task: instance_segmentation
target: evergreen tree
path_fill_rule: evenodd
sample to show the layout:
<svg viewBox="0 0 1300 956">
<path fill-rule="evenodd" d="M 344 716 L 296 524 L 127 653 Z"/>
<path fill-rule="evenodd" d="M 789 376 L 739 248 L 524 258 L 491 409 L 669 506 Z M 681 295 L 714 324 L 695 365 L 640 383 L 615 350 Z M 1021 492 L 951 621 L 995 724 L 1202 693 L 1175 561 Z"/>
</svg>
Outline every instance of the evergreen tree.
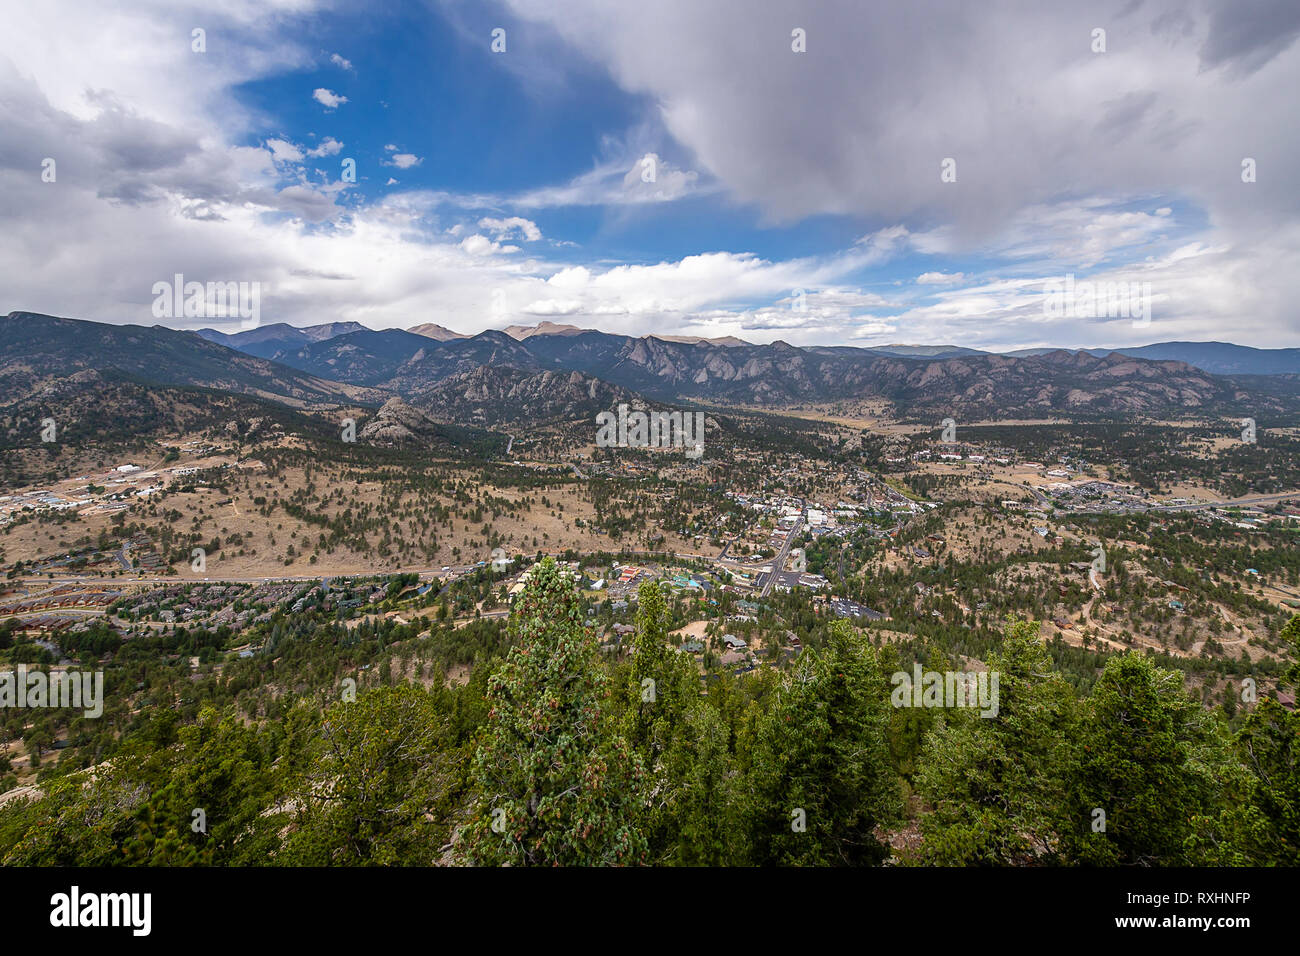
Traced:
<svg viewBox="0 0 1300 956">
<path fill-rule="evenodd" d="M 474 865 L 589 865 L 641 863 L 646 857 L 646 843 L 632 822 L 643 775 L 640 760 L 622 737 L 614 734 L 601 708 L 609 692 L 594 639 L 583 623 L 581 602 L 572 581 L 548 558 L 535 566 L 526 588 L 518 597 L 508 625 L 515 645 L 489 681 L 487 722 L 475 756 L 473 778 L 477 799 L 459 841 L 464 859 Z"/>
<path fill-rule="evenodd" d="M 284 861 L 296 865 L 432 865 L 449 835 L 451 793 L 459 775 L 459 753 L 450 745 L 447 718 L 439 711 L 434 697 L 419 687 L 405 686 L 376 688 L 360 694 L 354 702 L 336 702 L 323 714 L 310 751 L 310 758 L 293 794 L 295 828 L 285 848 Z"/>
<path fill-rule="evenodd" d="M 750 786 L 744 802 L 752 863 L 763 865 L 875 865 L 887 857 L 889 848 L 876 837 L 876 827 L 895 821 L 900 809 L 898 781 L 890 766 L 888 742 L 887 686 L 874 650 L 856 629 L 843 620 L 832 623 L 823 649 L 805 651 L 782 680 L 774 700 L 755 725 Z"/>
<path fill-rule="evenodd" d="M 1215 731 L 1223 727 L 1183 690 L 1183 673 L 1157 668 L 1144 656 L 1127 654 L 1110 658 L 1090 696 L 1081 730 L 1077 764 L 1073 768 L 1069 803 L 1081 824 L 1099 809 L 1105 812 L 1105 830 L 1088 825 L 1061 828 L 1066 855 L 1083 863 L 1106 865 L 1167 865 L 1187 863 L 1183 844 L 1193 836 L 1192 820 L 1198 815 L 1215 814 L 1220 806 L 1225 766 L 1231 761 L 1224 735 Z"/>
<path fill-rule="evenodd" d="M 954 709 L 944 712 L 925 741 L 916 778 L 917 791 L 932 809 L 921 819 L 924 841 L 917 860 L 938 865 L 1015 865 L 1052 853 L 1059 809 L 1065 790 L 1066 749 L 1075 735 L 1076 714 L 1071 689 L 1056 672 L 1032 622 L 1010 620 L 999 650 L 989 656 L 988 669 L 999 677 L 997 714 L 985 717 L 976 709 Z"/>
<path fill-rule="evenodd" d="M 1191 862 L 1200 865 L 1300 865 L 1300 712 L 1287 709 L 1270 697 L 1264 697 L 1245 719 L 1234 743 L 1242 770 L 1233 789 L 1224 794 L 1223 805 L 1216 814 L 1199 813 L 1193 822 L 1195 833 L 1187 842 Z M 1295 616 L 1279 631 L 1282 638 L 1292 644 L 1300 660 L 1300 615 Z M 1289 682 L 1300 678 L 1300 664 L 1293 665 L 1286 678 Z"/>
<path fill-rule="evenodd" d="M 736 793 L 737 774 L 734 757 L 728 746 L 729 729 L 708 703 L 699 703 L 686 713 L 678 741 L 665 756 L 666 776 L 673 784 L 667 822 L 669 837 L 662 857 L 655 858 L 671 865 L 696 866 L 726 866 L 741 861 L 742 848 L 738 844 Z"/>
<path fill-rule="evenodd" d="M 667 613 L 663 592 L 658 582 L 644 582 L 639 586 L 635 636 L 630 667 L 619 670 L 626 675 L 624 708 L 626 736 L 645 767 L 644 803 L 638 825 L 647 840 L 650 860 L 658 862 L 670 853 L 679 838 L 677 814 L 682 808 L 683 773 L 690 769 L 691 753 L 670 758 L 670 752 L 689 746 L 685 723 L 692 708 L 699 706 L 700 678 L 693 658 L 668 646 Z"/>
</svg>

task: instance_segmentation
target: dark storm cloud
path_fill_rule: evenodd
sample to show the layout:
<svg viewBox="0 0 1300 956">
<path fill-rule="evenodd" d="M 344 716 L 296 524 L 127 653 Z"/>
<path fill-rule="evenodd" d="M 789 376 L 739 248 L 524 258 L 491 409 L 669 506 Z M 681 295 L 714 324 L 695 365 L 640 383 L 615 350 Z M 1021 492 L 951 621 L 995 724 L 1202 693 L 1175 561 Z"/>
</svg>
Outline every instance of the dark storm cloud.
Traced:
<svg viewBox="0 0 1300 956">
<path fill-rule="evenodd" d="M 1225 66 L 1232 75 L 1248 75 L 1260 69 L 1292 45 L 1300 34 L 1300 4 L 1293 0 L 1218 0 L 1212 6 L 1209 24 L 1209 32 L 1200 52 L 1202 64 L 1207 70 Z"/>
</svg>

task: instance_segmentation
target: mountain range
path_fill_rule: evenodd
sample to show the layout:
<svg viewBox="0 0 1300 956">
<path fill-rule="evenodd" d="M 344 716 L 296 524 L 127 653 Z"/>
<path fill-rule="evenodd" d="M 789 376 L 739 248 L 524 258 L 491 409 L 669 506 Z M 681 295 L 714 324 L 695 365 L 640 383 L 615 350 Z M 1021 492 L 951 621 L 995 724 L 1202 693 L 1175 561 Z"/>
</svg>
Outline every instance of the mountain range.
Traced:
<svg viewBox="0 0 1300 956">
<path fill-rule="evenodd" d="M 354 403 L 378 407 L 399 397 L 406 407 L 441 420 L 482 427 L 527 420 L 583 417 L 637 395 L 662 402 L 770 408 L 859 400 L 884 401 L 901 417 L 955 415 L 967 419 L 1056 414 L 1109 417 L 1195 412 L 1252 415 L 1300 412 L 1300 380 L 1293 363 L 1297 350 L 1259 350 L 1223 343 L 1166 343 L 1125 350 L 1033 350 L 1004 355 L 953 346 L 798 347 L 779 341 L 761 346 L 739 340 L 623 335 L 550 323 L 463 335 L 430 323 L 404 330 L 372 330 L 351 321 L 300 328 L 279 324 L 228 334 L 211 329 L 189 332 L 162 327 L 120 326 L 14 311 L 0 323 L 0 382 L 7 396 L 29 394 L 60 378 L 89 368 L 168 386 L 201 386 L 304 406 Z"/>
<path fill-rule="evenodd" d="M 285 364 L 277 363 L 209 340 L 193 332 L 172 330 L 163 326 L 116 325 L 23 312 L 11 312 L 0 324 L 0 393 L 12 401 L 29 394 L 53 380 L 67 377 L 81 370 L 114 371 L 146 383 L 176 386 L 198 386 L 271 399 L 296 406 L 382 401 L 383 395 L 339 381 L 320 378 Z"/>
<path fill-rule="evenodd" d="M 1222 342 L 1196 342 L 1174 341 L 1122 348 L 1038 348 L 996 352 L 948 344 L 930 345 L 890 344 L 855 348 L 851 350 L 907 358 L 943 359 L 980 355 L 1036 356 L 1055 351 L 1086 352 L 1097 357 L 1115 353 L 1132 357 L 1182 362 L 1217 375 L 1263 375 L 1300 374 L 1300 348 L 1263 349 Z M 197 334 L 207 339 L 262 358 L 276 358 L 278 353 L 352 333 L 371 330 L 357 322 L 339 322 L 299 328 L 280 323 L 231 334 L 203 328 Z M 535 326 L 511 325 L 499 331 L 520 342 L 542 336 L 573 336 L 596 331 L 575 326 L 544 321 Z M 731 336 L 716 338 L 658 335 L 657 340 L 681 344 L 703 344 L 730 347 L 753 347 L 753 343 Z M 407 332 L 442 342 L 474 337 L 429 322 L 411 327 Z"/>
</svg>

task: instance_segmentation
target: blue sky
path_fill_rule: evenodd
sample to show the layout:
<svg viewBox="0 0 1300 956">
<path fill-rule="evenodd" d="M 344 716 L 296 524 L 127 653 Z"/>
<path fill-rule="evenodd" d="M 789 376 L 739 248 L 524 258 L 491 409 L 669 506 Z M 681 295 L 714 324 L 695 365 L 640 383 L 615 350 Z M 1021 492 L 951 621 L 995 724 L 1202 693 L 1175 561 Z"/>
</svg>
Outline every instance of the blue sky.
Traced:
<svg viewBox="0 0 1300 956">
<path fill-rule="evenodd" d="M 864 217 L 819 215 L 784 224 L 764 223 L 761 208 L 732 200 L 720 191 L 686 196 L 678 201 L 612 208 L 602 204 L 520 208 L 508 198 L 578 179 L 607 163 L 641 159 L 650 151 L 674 168 L 693 169 L 693 157 L 655 123 L 649 98 L 624 91 L 599 67 L 579 60 L 539 90 L 530 88 L 529 73 L 504 66 L 512 44 L 556 44 L 544 28 L 502 16 L 485 5 L 462 20 L 450 18 L 443 9 L 405 1 L 372 16 L 346 12 L 316 23 L 311 37 L 323 53 L 312 69 L 244 83 L 233 92 L 272 120 L 267 130 L 251 131 L 244 145 L 259 146 L 273 138 L 317 148 L 326 137 L 346 143 L 348 149 L 328 157 L 304 157 L 311 180 L 337 180 L 342 158 L 356 159 L 359 179 L 347 198 L 354 203 L 373 202 L 394 191 L 423 190 L 451 194 L 439 211 L 472 225 L 482 215 L 500 216 L 526 212 L 553 240 L 547 254 L 566 262 L 587 262 L 595 254 L 611 262 L 648 264 L 717 249 L 742 250 L 775 259 L 827 254 L 850 245 L 871 226 Z M 349 99 L 333 109 L 302 95 L 318 88 Z M 508 22 L 504 54 L 491 50 L 492 29 Z M 396 169 L 392 159 L 401 155 L 417 157 L 418 165 Z M 490 197 L 480 206 L 465 206 L 475 196 Z"/>
<path fill-rule="evenodd" d="M 413 0 L 383 5 L 307 0 L 143 1 L 122 10 L 71 0 L 15 12 L 0 45 L 0 220 L 0 251 L 13 266 L 8 307 L 151 325 L 150 288 L 161 278 L 258 282 L 264 322 L 360 321 L 377 329 L 433 322 L 466 332 L 548 320 L 629 333 L 720 335 L 803 344 L 954 343 L 982 347 L 1122 345 L 1176 339 L 1225 339 L 1268 348 L 1300 345 L 1300 201 L 1289 177 L 1300 155 L 1298 123 L 1276 110 L 1300 81 L 1296 5 L 1266 0 L 1247 8 L 1212 0 L 1059 4 L 922 0 L 907 6 L 668 0 L 649 6 L 580 0 Z M 1068 274 L 1147 294 L 1150 317 L 1049 312 L 1050 289 Z"/>
</svg>

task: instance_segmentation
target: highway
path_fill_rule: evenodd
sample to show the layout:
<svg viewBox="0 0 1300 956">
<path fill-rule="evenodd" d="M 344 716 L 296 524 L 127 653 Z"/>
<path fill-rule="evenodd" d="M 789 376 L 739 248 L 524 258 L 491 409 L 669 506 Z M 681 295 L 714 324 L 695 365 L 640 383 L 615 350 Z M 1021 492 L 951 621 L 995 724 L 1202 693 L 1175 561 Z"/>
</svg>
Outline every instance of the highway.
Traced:
<svg viewBox="0 0 1300 956">
<path fill-rule="evenodd" d="M 1175 505 L 1149 505 L 1134 512 L 1173 512 L 1206 510 L 1220 508 L 1262 506 L 1280 503 L 1292 499 L 1300 499 L 1300 491 L 1285 492 L 1231 499 L 1218 499 L 1209 501 Z M 1025 483 L 1025 487 L 1033 494 L 1039 507 L 1044 507 L 1053 503 L 1036 487 Z M 1063 508 L 1064 513 L 1075 514 L 1100 513 L 1115 513 L 1094 508 Z"/>
<path fill-rule="evenodd" d="M 1233 499 L 1225 499 L 1209 502 L 1181 505 L 1172 505 L 1154 506 L 1148 510 L 1159 511 L 1176 511 L 1201 510 L 1217 508 L 1246 507 L 1261 505 L 1275 504 L 1291 498 L 1300 498 L 1300 492 L 1293 491 L 1282 493 Z"/>
<path fill-rule="evenodd" d="M 215 575 L 157 576 L 57 575 L 51 578 L 44 574 L 24 575 L 9 580 L 14 584 L 51 586 L 60 584 L 99 585 L 145 584 L 255 584 L 289 582 L 313 583 L 325 578 L 348 577 L 393 576 L 400 574 L 415 574 L 422 580 L 462 575 L 476 570 L 480 564 L 465 565 L 430 568 L 366 569 L 360 568 L 347 571 L 332 571 L 309 575 L 223 576 Z M 599 549 L 572 552 L 580 556 L 605 554 L 617 556 L 659 558 L 671 557 L 681 560 L 714 561 L 711 555 L 664 551 Z"/>
<path fill-rule="evenodd" d="M 778 576 L 784 569 L 785 561 L 792 547 L 793 543 L 801 530 L 807 513 L 806 499 L 801 499 L 801 513 L 790 530 L 780 550 L 772 562 L 772 569 L 762 589 L 761 596 L 765 598 L 769 596 Z"/>
</svg>

